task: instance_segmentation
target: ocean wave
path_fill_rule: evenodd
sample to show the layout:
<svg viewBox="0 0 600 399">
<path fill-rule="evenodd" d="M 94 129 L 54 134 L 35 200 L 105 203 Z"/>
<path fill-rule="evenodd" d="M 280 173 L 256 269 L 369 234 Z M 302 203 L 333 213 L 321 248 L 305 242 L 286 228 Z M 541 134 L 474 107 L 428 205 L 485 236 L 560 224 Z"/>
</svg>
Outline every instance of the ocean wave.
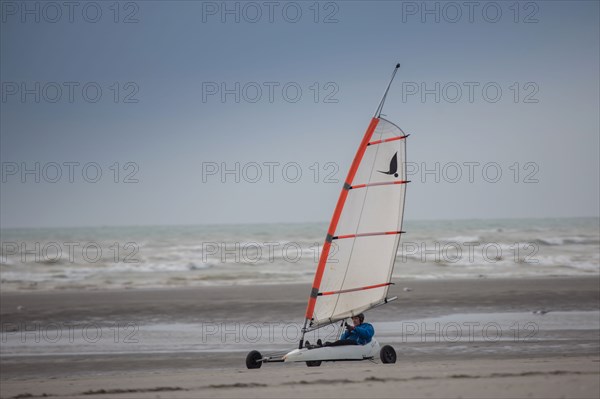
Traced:
<svg viewBox="0 0 600 399">
<path fill-rule="evenodd" d="M 568 236 L 564 237 L 558 236 L 557 237 L 541 238 L 536 238 L 530 241 L 541 246 L 549 246 L 572 245 L 600 245 L 600 239 L 592 237 Z"/>
<path fill-rule="evenodd" d="M 15 264 L 15 262 L 9 258 L 5 256 L 1 256 L 0 254 L 0 266 L 11 266 Z"/>
<path fill-rule="evenodd" d="M 469 236 L 462 236 L 458 235 L 460 236 L 447 237 L 441 238 L 440 241 L 450 243 L 457 243 L 461 244 L 462 243 L 475 242 L 479 242 L 482 240 L 480 236 L 475 235 Z"/>
<path fill-rule="evenodd" d="M 213 263 L 206 263 L 194 261 L 186 261 L 182 262 L 160 263 L 147 262 L 133 263 L 121 263 L 104 267 L 102 270 L 97 270 L 105 273 L 136 272 L 141 273 L 164 272 L 184 272 L 210 269 L 215 266 Z"/>
<path fill-rule="evenodd" d="M 153 227 L 141 229 L 115 228 L 110 230 L 88 229 L 83 232 L 77 229 L 33 230 L 7 231 L 6 236 L 17 242 L 23 242 L 31 249 L 36 242 L 77 242 L 81 240 L 99 240 L 104 256 L 96 262 L 88 262 L 78 250 L 72 260 L 65 251 L 59 261 L 38 262 L 30 256 L 23 262 L 20 254 L 6 253 L 0 257 L 2 275 L 2 288 L 31 290 L 128 288 L 173 286 L 255 284 L 301 282 L 312 280 L 323 244 L 325 224 L 282 225 L 233 226 Z M 406 278 L 430 278 L 495 276 L 514 277 L 532 275 L 587 275 L 600 273 L 600 236 L 597 217 L 584 220 L 525 220 L 406 223 L 406 229 L 410 234 L 402 238 L 397 254 L 395 276 Z M 119 254 L 120 262 L 114 262 L 113 242 L 136 242 L 140 250 L 126 259 L 136 259 L 139 263 L 127 263 L 122 260 L 131 253 L 129 249 Z M 418 247 L 404 247 L 411 242 Z M 218 247 L 206 248 L 209 242 Z M 491 244 L 488 251 L 484 254 L 486 244 Z M 470 248 L 467 243 L 480 243 Z M 457 255 L 455 246 L 463 252 Z M 240 249 L 231 251 L 237 244 Z"/>
</svg>

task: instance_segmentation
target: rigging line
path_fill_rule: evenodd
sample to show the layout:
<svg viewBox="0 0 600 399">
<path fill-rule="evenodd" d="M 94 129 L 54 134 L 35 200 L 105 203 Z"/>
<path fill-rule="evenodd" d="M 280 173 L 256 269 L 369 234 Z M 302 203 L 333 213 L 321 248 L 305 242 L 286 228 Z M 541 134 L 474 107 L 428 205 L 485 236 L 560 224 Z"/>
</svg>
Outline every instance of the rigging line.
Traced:
<svg viewBox="0 0 600 399">
<path fill-rule="evenodd" d="M 344 187 L 338 199 L 328 230 L 327 238 L 322 250 L 314 280 L 309 301 L 305 315 L 306 319 L 312 319 L 314 315 L 314 310 L 316 303 L 317 294 L 322 282 L 322 278 L 324 273 L 331 244 L 330 238 L 334 233 L 337 228 L 341 214 L 347 199 L 349 191 Z M 367 148 L 366 144 L 369 142 L 379 122 L 378 118 L 372 118 L 358 149 L 346 178 L 345 185 L 350 185 L 353 181 Z"/>
<path fill-rule="evenodd" d="M 341 337 L 344 331 L 344 327 L 345 319 L 342 319 L 342 324 L 341 322 L 340 327 L 338 331 L 338 336 L 337 334 L 338 339 L 341 339 Z"/>
<path fill-rule="evenodd" d="M 400 235 L 397 237 L 398 241 L 395 246 L 395 250 L 387 280 L 391 282 L 394 267 L 398 253 L 398 248 L 400 244 L 401 237 Z M 404 220 L 405 203 L 407 186 L 402 187 L 403 193 L 402 206 L 402 210 L 399 216 L 400 226 L 400 231 L 402 231 Z M 404 144 L 403 158 L 404 170 L 404 178 L 406 178 L 406 141 L 402 144 Z M 389 285 L 385 290 L 386 304 L 387 302 L 387 297 L 389 293 Z"/>
<path fill-rule="evenodd" d="M 361 224 L 364 208 L 367 201 L 366 200 L 369 193 L 369 187 L 366 188 L 363 201 L 357 224 L 355 233 L 358 233 Z M 345 271 L 340 287 L 343 287 L 348 273 L 349 267 L 356 242 L 356 240 L 353 241 L 348 261 L 348 266 Z M 377 147 L 374 154 L 371 165 L 371 173 L 368 182 L 369 182 L 373 179 L 373 175 L 375 171 L 375 163 L 377 159 L 377 155 L 380 147 Z M 340 296 L 338 296 L 333 307 L 332 314 L 335 314 L 335 312 L 339 303 Z M 377 127 L 381 128 L 381 133 L 379 133 L 379 138 L 381 138 L 384 132 L 383 130 L 383 126 L 378 123 Z M 377 129 L 376 127 L 371 137 L 376 133 Z M 368 146 L 368 141 L 366 146 L 365 144 L 365 153 Z M 396 71 L 400 64 L 398 64 L 394 72 Z M 389 91 L 389 84 L 388 89 Z M 387 95 L 387 89 L 386 92 Z"/>
<path fill-rule="evenodd" d="M 398 241 L 394 255 L 388 275 L 388 281 L 391 281 L 392 276 L 395 262 L 398 254 L 397 251 L 401 238 L 402 237 L 398 236 Z M 403 187 L 403 196 L 402 203 L 403 201 L 402 211 L 400 215 L 399 214 L 400 220 L 400 231 L 402 231 L 403 223 L 403 219 L 405 208 L 404 206 L 406 197 L 406 187 Z M 406 134 L 401 128 L 394 123 L 384 118 L 379 119 L 384 121 L 388 123 L 392 126 L 398 129 L 404 136 L 408 137 L 411 134 Z M 406 147 L 407 145 L 406 140 L 402 143 L 404 144 L 403 153 L 403 163 L 406 169 Z M 389 290 L 387 286 L 385 296 L 387 297 Z M 404 178 L 406 178 L 405 173 L 404 171 Z"/>
<path fill-rule="evenodd" d="M 390 298 L 385 297 L 381 300 L 372 303 L 367 306 L 362 312 L 366 312 L 374 308 L 381 306 L 398 299 L 399 297 L 395 296 Z M 349 315 L 333 320 L 330 318 L 325 324 L 319 325 L 315 327 L 311 327 L 307 328 L 307 332 L 309 332 L 331 325 L 336 323 L 341 320 L 345 320 L 347 318 L 351 316 Z"/>
<path fill-rule="evenodd" d="M 361 225 L 364 208 L 367 201 L 366 199 L 369 193 L 369 187 L 367 184 L 365 194 L 355 233 L 357 233 Z M 371 166 L 371 173 L 369 177 L 369 182 L 372 181 L 375 170 L 374 166 L 377 159 L 379 149 L 379 145 L 376 149 Z M 388 281 L 391 280 L 391 276 L 393 272 L 393 265 L 397 256 L 397 247 L 394 256 L 392 266 L 388 275 Z M 349 267 L 347 267 L 344 274 L 340 287 L 343 287 L 348 273 Z M 378 123 L 377 127 L 381 129 L 381 133 L 379 133 L 380 139 L 385 132 L 384 125 Z M 350 264 L 356 241 L 354 239 L 350 253 L 348 264 Z M 340 296 L 338 296 L 334 305 L 332 313 L 335 314 L 335 312 L 339 303 Z M 405 136 L 408 136 L 399 127 L 392 123 L 389 124 L 396 128 Z M 382 234 L 399 234 L 404 233 L 401 229 L 396 232 L 386 232 Z M 371 235 L 376 235 L 374 234 L 355 234 L 356 237 Z M 351 236 L 343 236 L 333 237 L 334 239 L 345 238 L 350 238 Z M 405 167 L 405 157 L 403 157 L 403 167 Z M 404 190 L 404 199 L 405 201 L 406 190 Z M 399 216 L 403 218 L 404 211 Z M 377 128 L 376 130 L 372 135 L 376 135 Z M 388 122 L 385 118 L 383 122 Z M 398 64 L 395 72 L 400 65 Z M 387 289 L 385 294 L 387 296 Z M 367 142 L 367 147 L 369 146 Z"/>
<path fill-rule="evenodd" d="M 392 276 L 394 267 L 398 254 L 398 247 L 400 243 L 401 237 L 397 236 L 398 241 L 396 245 L 396 249 L 391 265 L 388 275 L 388 281 L 391 281 Z M 405 203 L 407 187 L 403 187 L 402 202 L 403 203 L 402 210 L 399 216 L 400 226 L 400 231 L 402 231 L 404 214 L 405 209 L 404 205 Z M 403 163 L 405 168 L 403 178 L 406 178 L 406 153 L 407 141 L 406 139 L 403 143 Z M 388 123 L 396 128 L 406 137 L 410 136 L 410 134 L 406 134 L 401 128 L 394 123 L 384 118 L 380 118 L 384 121 Z M 386 288 L 385 296 L 387 296 L 389 292 L 389 287 Z"/>
<path fill-rule="evenodd" d="M 306 328 L 306 332 L 311 332 L 327 326 L 337 323 L 340 319 L 337 319 L 333 321 L 330 320 L 332 319 L 327 319 L 329 320 L 328 322 L 317 326 L 318 327 L 313 327 L 312 324 Z"/>
</svg>

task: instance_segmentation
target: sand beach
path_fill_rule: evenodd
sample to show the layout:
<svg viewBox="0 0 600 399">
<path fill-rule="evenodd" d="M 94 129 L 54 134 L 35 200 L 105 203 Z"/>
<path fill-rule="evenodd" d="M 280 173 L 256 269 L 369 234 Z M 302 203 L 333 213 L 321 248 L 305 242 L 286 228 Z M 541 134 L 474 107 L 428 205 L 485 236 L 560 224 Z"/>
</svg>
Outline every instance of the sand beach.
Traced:
<svg viewBox="0 0 600 399">
<path fill-rule="evenodd" d="M 389 366 L 377 361 L 325 363 L 320 368 L 309 368 L 302 364 L 269 363 L 257 370 L 247 370 L 244 363 L 247 350 L 258 349 L 264 353 L 294 348 L 307 296 L 307 287 L 303 284 L 108 291 L 18 292 L 1 294 L 2 352 L 1 397 L 124 397 L 366 397 L 597 397 L 600 391 L 600 341 L 599 278 L 592 276 L 587 278 L 416 280 L 393 286 L 389 294 L 398 295 L 398 300 L 367 313 L 380 342 L 393 345 L 398 353 L 398 363 Z"/>
</svg>

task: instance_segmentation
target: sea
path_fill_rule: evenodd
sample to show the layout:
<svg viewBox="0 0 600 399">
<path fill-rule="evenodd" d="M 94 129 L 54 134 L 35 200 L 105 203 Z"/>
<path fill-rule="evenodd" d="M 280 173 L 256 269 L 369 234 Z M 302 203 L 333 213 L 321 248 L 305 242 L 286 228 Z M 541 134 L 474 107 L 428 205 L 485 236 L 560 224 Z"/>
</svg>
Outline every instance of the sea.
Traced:
<svg viewBox="0 0 600 399">
<path fill-rule="evenodd" d="M 268 224 L 51 228 L 22 228 L 0 229 L 0 287 L 2 291 L 95 290 L 274 284 L 307 283 L 312 281 L 326 233 L 327 223 L 280 223 Z M 407 280 L 424 279 L 548 277 L 557 276 L 598 276 L 600 272 L 600 218 L 583 218 L 417 221 L 405 220 L 392 280 L 397 283 Z M 335 262 L 335 246 L 329 258 Z"/>
</svg>

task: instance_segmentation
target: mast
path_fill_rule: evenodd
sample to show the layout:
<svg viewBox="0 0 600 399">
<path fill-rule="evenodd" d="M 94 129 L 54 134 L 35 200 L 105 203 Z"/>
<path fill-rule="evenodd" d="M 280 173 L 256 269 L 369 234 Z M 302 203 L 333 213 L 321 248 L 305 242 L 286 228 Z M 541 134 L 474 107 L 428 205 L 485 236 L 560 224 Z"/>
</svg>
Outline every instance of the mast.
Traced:
<svg viewBox="0 0 600 399">
<path fill-rule="evenodd" d="M 300 350 L 303 346 L 305 333 L 309 331 L 308 326 L 309 321 L 313 318 L 317 297 L 322 295 L 319 291 L 326 264 L 328 259 L 331 247 L 332 241 L 339 237 L 334 237 L 340 217 L 353 182 L 354 178 L 380 119 L 379 119 L 388 93 L 394 78 L 400 66 L 399 62 L 395 67 L 381 101 L 365 133 L 352 163 L 341 192 L 332 218 L 328 229 L 327 234 L 320 257 L 310 294 L 302 330 L 302 335 L 299 344 Z M 372 287 L 362 287 L 366 289 Z"/>
<path fill-rule="evenodd" d="M 400 67 L 400 63 L 398 63 L 394 69 L 389 83 L 385 91 L 381 101 L 374 115 L 374 118 L 379 118 L 388 93 L 394 78 L 397 72 Z"/>
</svg>

